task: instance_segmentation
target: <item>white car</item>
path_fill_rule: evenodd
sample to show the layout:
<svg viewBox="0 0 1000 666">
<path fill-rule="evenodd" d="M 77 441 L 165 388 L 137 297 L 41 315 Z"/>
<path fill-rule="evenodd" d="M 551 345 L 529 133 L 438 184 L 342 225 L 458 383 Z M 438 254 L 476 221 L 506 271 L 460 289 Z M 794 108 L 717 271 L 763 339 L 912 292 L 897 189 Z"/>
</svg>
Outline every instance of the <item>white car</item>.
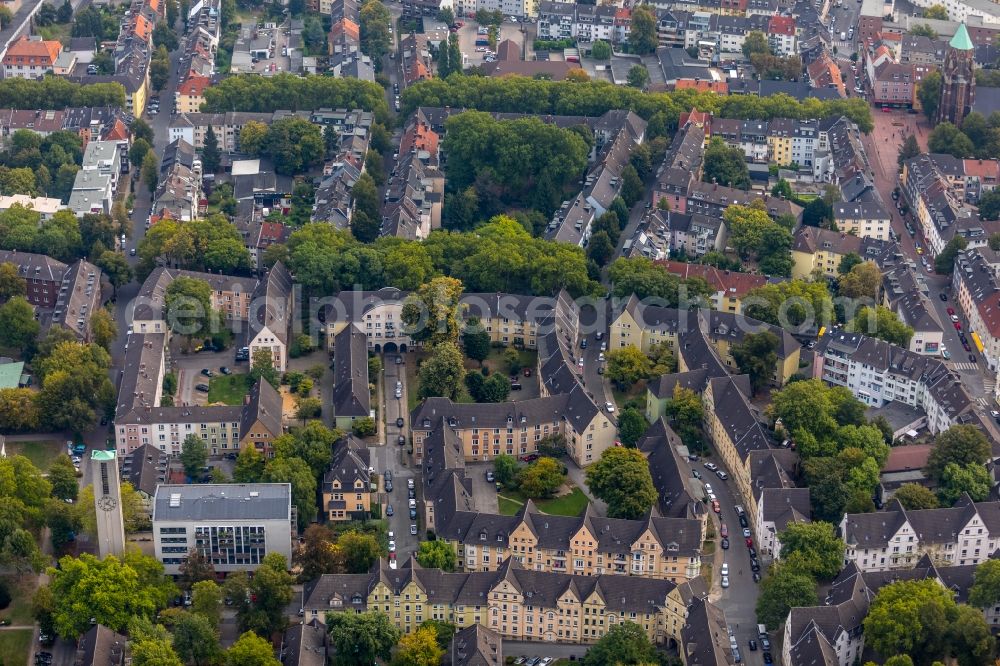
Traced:
<svg viewBox="0 0 1000 666">
<path fill-rule="evenodd" d="M 390 569 L 395 570 L 396 570 L 398 565 L 396 560 L 390 560 L 389 563 Z"/>
<path fill-rule="evenodd" d="M 722 576 L 728 576 L 729 572 L 728 562 L 724 562 L 722 565 L 720 572 Z"/>
<path fill-rule="evenodd" d="M 417 535 L 417 525 L 415 524 L 411 524 L 410 527 L 410 534 L 413 535 Z"/>
<path fill-rule="evenodd" d="M 713 490 L 711 484 L 707 483 L 704 486 L 706 494 L 711 495 L 713 494 Z"/>
<path fill-rule="evenodd" d="M 387 536 L 390 541 L 394 540 L 394 532 L 391 530 L 389 530 L 387 534 Z"/>
<path fill-rule="evenodd" d="M 727 575 L 723 575 L 721 579 L 721 587 L 724 588 L 728 588 L 729 586 L 729 576 Z"/>
<path fill-rule="evenodd" d="M 414 509 L 416 508 L 416 500 L 414 499 L 410 499 L 409 498 L 408 503 L 409 508 Z"/>
<path fill-rule="evenodd" d="M 578 359 L 578 367 L 583 368 L 584 366 L 584 360 L 582 357 Z"/>
<path fill-rule="evenodd" d="M 476 52 L 481 52 L 479 53 L 486 52 L 486 47 L 480 46 L 481 47 L 476 47 Z"/>
<path fill-rule="evenodd" d="M 610 402 L 606 402 L 606 410 L 610 413 L 616 412 L 615 411 L 615 406 L 612 402 L 608 401 Z"/>
<path fill-rule="evenodd" d="M 703 466 L 713 472 L 718 469 L 718 466 L 713 463 L 709 462 L 705 462 Z"/>
<path fill-rule="evenodd" d="M 389 552 L 395 552 L 396 550 L 396 544 L 394 540 L 389 540 L 388 544 L 388 548 Z"/>
</svg>

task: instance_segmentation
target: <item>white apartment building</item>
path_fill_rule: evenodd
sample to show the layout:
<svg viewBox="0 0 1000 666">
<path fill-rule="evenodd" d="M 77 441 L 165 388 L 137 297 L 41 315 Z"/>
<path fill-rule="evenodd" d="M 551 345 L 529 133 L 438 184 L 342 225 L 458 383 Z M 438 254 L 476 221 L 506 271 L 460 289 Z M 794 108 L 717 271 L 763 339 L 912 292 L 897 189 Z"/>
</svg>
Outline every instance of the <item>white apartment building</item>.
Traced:
<svg viewBox="0 0 1000 666">
<path fill-rule="evenodd" d="M 890 216 L 881 203 L 877 201 L 860 201 L 856 202 L 840 202 L 833 205 L 834 220 L 837 230 L 843 233 L 849 233 L 864 238 L 875 238 L 886 241 L 890 241 Z"/>
<path fill-rule="evenodd" d="M 297 531 L 297 516 L 291 500 L 291 485 L 286 483 L 259 483 L 255 484 L 159 484 L 154 495 L 152 520 L 155 557 L 163 564 L 167 575 L 177 575 L 191 550 L 197 550 L 210 560 L 216 572 L 254 571 L 269 553 L 278 553 L 291 563 L 293 538 Z"/>
</svg>

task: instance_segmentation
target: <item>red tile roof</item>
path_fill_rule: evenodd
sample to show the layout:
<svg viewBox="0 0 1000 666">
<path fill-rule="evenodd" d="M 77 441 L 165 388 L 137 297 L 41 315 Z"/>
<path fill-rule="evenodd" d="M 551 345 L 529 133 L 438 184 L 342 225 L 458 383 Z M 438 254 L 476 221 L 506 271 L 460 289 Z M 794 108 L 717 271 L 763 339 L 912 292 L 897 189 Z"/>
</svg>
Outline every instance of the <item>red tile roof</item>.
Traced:
<svg viewBox="0 0 1000 666">
<path fill-rule="evenodd" d="M 693 89 L 699 92 L 714 92 L 720 94 L 728 94 L 728 84 L 724 81 L 716 81 L 689 79 L 678 79 L 675 85 L 675 90 Z"/>
<path fill-rule="evenodd" d="M 983 180 L 990 180 L 997 182 L 1000 165 L 996 160 L 988 160 L 964 159 L 964 172 L 967 177 L 971 176 L 978 177 Z"/>
<path fill-rule="evenodd" d="M 767 277 L 732 271 L 721 271 L 713 266 L 697 264 L 692 264 L 668 260 L 660 260 L 655 262 L 670 273 L 684 278 L 699 277 L 705 280 L 714 290 L 724 292 L 725 296 L 731 298 L 741 298 L 754 288 L 761 287 L 767 284 Z"/>
<path fill-rule="evenodd" d="M 921 469 L 926 466 L 927 462 L 932 446 L 929 444 L 920 444 L 916 445 L 899 446 L 891 448 L 887 459 L 881 471 L 884 472 L 897 472 Z"/>
<path fill-rule="evenodd" d="M 26 35 L 23 35 L 10 45 L 3 59 L 3 64 L 35 64 L 52 66 L 57 59 L 62 47 L 59 41 L 30 40 Z"/>
<path fill-rule="evenodd" d="M 788 36 L 792 36 L 795 34 L 796 24 L 794 17 L 776 16 L 772 16 L 769 22 L 768 30 L 769 34 L 780 34 Z"/>
<path fill-rule="evenodd" d="M 211 85 L 211 79 L 203 76 L 190 76 L 178 86 L 177 91 L 180 95 L 199 97 L 203 96 L 205 89 Z"/>
</svg>

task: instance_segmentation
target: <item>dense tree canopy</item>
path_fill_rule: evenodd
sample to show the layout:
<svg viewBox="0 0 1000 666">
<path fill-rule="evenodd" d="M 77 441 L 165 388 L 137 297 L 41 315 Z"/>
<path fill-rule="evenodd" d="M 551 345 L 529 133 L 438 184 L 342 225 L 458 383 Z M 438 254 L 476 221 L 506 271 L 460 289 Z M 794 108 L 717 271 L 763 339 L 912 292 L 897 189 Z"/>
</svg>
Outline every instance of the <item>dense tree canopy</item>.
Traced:
<svg viewBox="0 0 1000 666">
<path fill-rule="evenodd" d="M 927 472 L 930 477 L 936 480 L 940 480 L 947 465 L 953 463 L 960 466 L 973 465 L 983 465 L 990 457 L 990 443 L 979 429 L 971 425 L 955 425 L 937 435 L 928 459 Z"/>
<path fill-rule="evenodd" d="M 745 335 L 741 342 L 732 346 L 730 352 L 741 373 L 749 375 L 752 390 L 755 394 L 770 383 L 776 372 L 780 342 L 778 336 L 768 330 L 756 334 L 750 333 Z"/>
<path fill-rule="evenodd" d="M 830 580 L 842 569 L 845 546 L 844 541 L 836 536 L 835 527 L 829 523 L 819 521 L 810 523 L 799 522 L 789 524 L 785 530 L 777 535 L 781 546 L 781 556 L 783 560 L 795 561 L 795 565 L 799 570 L 809 574 L 816 578 Z"/>
<path fill-rule="evenodd" d="M 604 666 L 612 664 L 624 666 L 637 666 L 659 663 L 658 656 L 655 646 L 651 643 L 645 630 L 640 626 L 632 622 L 623 621 L 610 627 L 601 639 L 588 649 L 582 661 L 583 666 Z"/>
<path fill-rule="evenodd" d="M 206 89 L 204 111 L 211 112 L 239 111 L 258 112 L 272 112 L 278 110 L 313 110 L 321 108 L 340 108 L 359 109 L 375 112 L 381 121 L 386 121 L 388 109 L 383 90 L 378 84 L 348 77 L 300 77 L 290 74 L 280 73 L 274 76 L 264 77 L 254 74 L 239 75 L 226 77 L 221 82 Z M 0 86 L 0 100 L 4 99 Z"/>
<path fill-rule="evenodd" d="M 390 622 L 388 615 L 375 611 L 358 614 L 339 612 L 327 613 L 327 625 L 331 642 L 337 653 L 344 656 L 334 662 L 340 665 L 361 664 L 374 663 L 378 660 L 388 661 L 392 649 L 401 636 L 401 632 Z"/>
<path fill-rule="evenodd" d="M 705 303 L 712 290 L 706 281 L 699 277 L 683 279 L 645 257 L 617 258 L 611 265 L 609 272 L 614 294 L 620 298 L 627 298 L 634 294 L 640 299 L 655 298 L 659 304 L 669 307 L 687 307 L 701 303 Z"/>
<path fill-rule="evenodd" d="M 791 257 L 792 237 L 790 231 L 771 218 L 760 199 L 748 206 L 732 205 L 725 210 L 723 216 L 730 231 L 730 243 L 744 259 L 755 259 L 758 263 L 761 271 L 770 275 L 785 276 L 790 275 L 792 263 Z"/>
<path fill-rule="evenodd" d="M 608 504 L 608 516 L 636 519 L 648 512 L 658 497 L 646 459 L 638 450 L 622 447 L 611 447 L 604 451 L 599 461 L 587 468 L 586 473 L 587 483 L 592 492 Z"/>
<path fill-rule="evenodd" d="M 50 75 L 38 80 L 17 77 L 0 80 L 0 108 L 29 109 L 59 109 L 82 106 L 95 107 L 112 106 L 126 108 L 124 87 L 118 83 L 89 83 L 85 85 L 71 82 L 63 77 Z"/>
<path fill-rule="evenodd" d="M 901 321 L 895 311 L 882 306 L 862 307 L 853 320 L 848 323 L 845 329 L 885 340 L 893 344 L 906 348 L 914 333 L 913 329 Z"/>
<path fill-rule="evenodd" d="M 750 186 L 749 171 L 743 150 L 739 148 L 731 148 L 719 137 L 713 137 L 704 153 L 704 165 L 702 178 L 705 182 L 718 184 L 740 189 L 746 189 Z"/>
<path fill-rule="evenodd" d="M 466 77 L 442 79 L 429 79 L 407 87 L 402 94 L 404 112 L 408 114 L 419 106 L 446 106 L 487 111 L 522 113 L 537 115 L 553 114 L 598 116 L 611 109 L 630 109 L 647 120 L 662 112 L 667 130 L 676 129 L 679 115 L 694 108 L 725 118 L 753 119 L 794 118 L 802 119 L 847 116 L 866 132 L 873 128 L 870 108 L 863 98 L 824 101 L 811 97 L 801 102 L 784 94 L 762 97 L 740 95 L 722 96 L 712 93 L 699 93 L 690 89 L 663 93 L 645 93 L 632 87 L 618 86 L 605 82 L 560 82 L 522 77 Z M 228 104 L 212 105 L 212 111 L 231 110 Z M 245 106 L 247 101 L 239 99 L 238 106 Z"/>
<path fill-rule="evenodd" d="M 794 607 L 816 606 L 818 602 L 815 582 L 809 575 L 786 563 L 773 564 L 762 582 L 760 595 L 757 600 L 756 609 L 757 618 L 770 630 L 774 630 L 786 620 L 790 609 Z"/>
</svg>

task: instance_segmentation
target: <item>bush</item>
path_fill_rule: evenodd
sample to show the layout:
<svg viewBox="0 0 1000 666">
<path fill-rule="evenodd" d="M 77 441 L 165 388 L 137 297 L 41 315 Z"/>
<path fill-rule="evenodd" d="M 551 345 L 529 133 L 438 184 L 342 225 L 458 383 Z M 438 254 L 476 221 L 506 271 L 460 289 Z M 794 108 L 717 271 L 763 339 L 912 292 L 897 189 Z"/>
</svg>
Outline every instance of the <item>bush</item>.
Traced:
<svg viewBox="0 0 1000 666">
<path fill-rule="evenodd" d="M 0 609 L 6 609 L 10 605 L 12 598 L 6 581 L 0 579 Z"/>
<path fill-rule="evenodd" d="M 376 432 L 376 425 L 374 419 L 370 417 L 363 417 L 353 422 L 352 429 L 354 434 L 359 437 L 366 437 L 374 435 Z"/>
</svg>

